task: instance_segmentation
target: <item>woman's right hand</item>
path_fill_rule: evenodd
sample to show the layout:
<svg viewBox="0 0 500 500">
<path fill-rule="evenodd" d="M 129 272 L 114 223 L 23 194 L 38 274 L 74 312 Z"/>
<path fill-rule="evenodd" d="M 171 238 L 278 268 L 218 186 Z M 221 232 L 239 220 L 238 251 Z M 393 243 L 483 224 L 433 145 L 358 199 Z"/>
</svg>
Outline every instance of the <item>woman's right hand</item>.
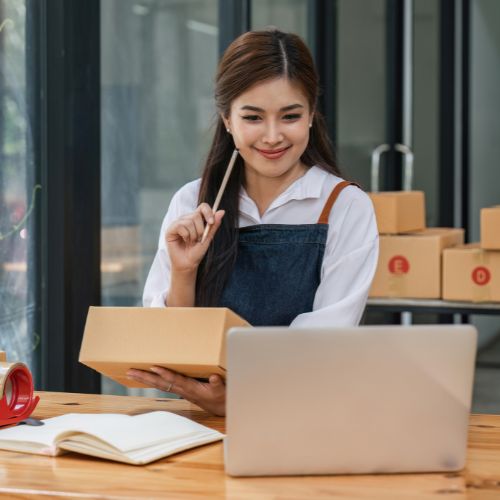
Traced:
<svg viewBox="0 0 500 500">
<path fill-rule="evenodd" d="M 219 210 L 214 214 L 211 207 L 206 203 L 201 203 L 193 213 L 183 216 L 172 223 L 167 230 L 166 235 L 166 242 L 173 271 L 181 273 L 192 273 L 196 271 L 221 223 L 224 214 L 224 210 Z M 203 242 L 201 240 L 207 223 L 211 226 L 207 236 Z"/>
</svg>

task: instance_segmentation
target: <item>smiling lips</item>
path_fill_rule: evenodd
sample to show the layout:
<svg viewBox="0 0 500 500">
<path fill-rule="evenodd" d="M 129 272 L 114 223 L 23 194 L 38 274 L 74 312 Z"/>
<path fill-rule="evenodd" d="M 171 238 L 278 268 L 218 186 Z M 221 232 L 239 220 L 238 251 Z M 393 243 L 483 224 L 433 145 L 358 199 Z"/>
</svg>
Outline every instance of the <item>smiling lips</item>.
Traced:
<svg viewBox="0 0 500 500">
<path fill-rule="evenodd" d="M 278 159 L 282 157 L 291 146 L 288 146 L 288 147 L 270 150 L 266 150 L 255 148 L 261 155 L 268 159 Z"/>
</svg>

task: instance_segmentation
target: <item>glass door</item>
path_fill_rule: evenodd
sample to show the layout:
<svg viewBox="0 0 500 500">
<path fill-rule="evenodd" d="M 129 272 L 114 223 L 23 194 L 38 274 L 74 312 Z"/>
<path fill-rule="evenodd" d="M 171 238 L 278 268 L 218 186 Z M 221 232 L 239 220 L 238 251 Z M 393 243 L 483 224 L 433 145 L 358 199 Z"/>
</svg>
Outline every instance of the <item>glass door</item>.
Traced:
<svg viewBox="0 0 500 500">
<path fill-rule="evenodd" d="M 337 35 L 338 39 L 337 60 L 337 146 L 340 163 L 347 176 L 356 180 L 367 190 L 377 189 L 381 190 L 411 188 L 425 191 L 427 199 L 427 225 L 436 225 L 438 218 L 438 128 L 439 122 L 438 109 L 439 4 L 431 0 L 407 0 L 403 1 L 375 0 L 368 2 L 361 0 L 338 0 L 337 5 Z M 405 181 L 401 168 L 413 158 L 413 175 Z M 380 154 L 381 170 L 380 178 L 372 179 L 372 165 Z"/>
</svg>

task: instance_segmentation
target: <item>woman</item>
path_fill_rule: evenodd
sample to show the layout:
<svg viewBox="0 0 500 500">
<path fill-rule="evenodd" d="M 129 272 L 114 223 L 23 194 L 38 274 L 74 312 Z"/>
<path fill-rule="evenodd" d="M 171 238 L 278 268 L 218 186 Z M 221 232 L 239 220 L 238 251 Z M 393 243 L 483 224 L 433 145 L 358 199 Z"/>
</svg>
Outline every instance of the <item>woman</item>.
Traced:
<svg viewBox="0 0 500 500">
<path fill-rule="evenodd" d="M 254 325 L 334 326 L 359 324 L 378 259 L 378 234 L 372 205 L 365 192 L 341 178 L 327 136 L 323 119 L 317 110 L 318 80 L 310 52 L 298 36 L 273 29 L 244 33 L 229 46 L 220 63 L 216 80 L 215 100 L 219 116 L 213 141 L 201 179 L 185 185 L 173 197 L 162 226 L 158 250 L 147 280 L 144 293 L 144 306 L 222 306 L 230 308 Z M 152 373 L 132 369 L 128 376 L 149 386 L 175 393 L 218 415 L 225 414 L 225 386 L 219 375 L 212 375 L 206 384 L 157 366 Z M 211 209 L 232 153 L 236 146 L 239 155 L 217 212 Z M 201 240 L 206 223 L 210 226 L 208 238 Z"/>
</svg>

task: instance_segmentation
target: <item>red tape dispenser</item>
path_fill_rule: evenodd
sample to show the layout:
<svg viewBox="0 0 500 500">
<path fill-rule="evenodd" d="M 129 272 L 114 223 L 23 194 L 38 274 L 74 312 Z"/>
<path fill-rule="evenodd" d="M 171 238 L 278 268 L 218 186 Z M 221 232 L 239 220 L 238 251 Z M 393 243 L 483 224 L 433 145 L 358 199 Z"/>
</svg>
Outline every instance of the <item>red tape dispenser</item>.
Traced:
<svg viewBox="0 0 500 500">
<path fill-rule="evenodd" d="M 4 351 L 0 351 L 0 426 L 10 425 L 15 424 L 27 418 L 31 415 L 39 401 L 39 396 L 33 397 L 34 390 L 32 377 L 30 372 L 26 365 L 22 363 L 7 363 Z"/>
</svg>

